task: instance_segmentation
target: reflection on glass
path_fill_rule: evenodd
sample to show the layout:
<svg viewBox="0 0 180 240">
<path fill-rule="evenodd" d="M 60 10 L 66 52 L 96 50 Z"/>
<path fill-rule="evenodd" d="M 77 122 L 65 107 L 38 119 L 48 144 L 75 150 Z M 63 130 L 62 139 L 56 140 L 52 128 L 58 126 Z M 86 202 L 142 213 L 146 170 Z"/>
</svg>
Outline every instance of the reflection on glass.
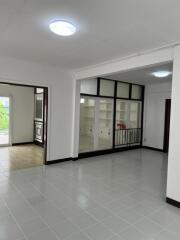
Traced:
<svg viewBox="0 0 180 240">
<path fill-rule="evenodd" d="M 113 120 L 113 100 L 109 99 L 105 99 L 103 100 L 99 100 L 99 109 L 98 132 L 98 149 L 105 149 L 112 148 L 112 138 Z"/>
<path fill-rule="evenodd" d="M 94 99 L 86 98 L 81 98 L 80 109 L 80 132 L 79 147 L 79 151 L 80 153 L 83 152 L 93 151 L 94 149 L 94 135 L 95 117 L 95 101 Z"/>
</svg>

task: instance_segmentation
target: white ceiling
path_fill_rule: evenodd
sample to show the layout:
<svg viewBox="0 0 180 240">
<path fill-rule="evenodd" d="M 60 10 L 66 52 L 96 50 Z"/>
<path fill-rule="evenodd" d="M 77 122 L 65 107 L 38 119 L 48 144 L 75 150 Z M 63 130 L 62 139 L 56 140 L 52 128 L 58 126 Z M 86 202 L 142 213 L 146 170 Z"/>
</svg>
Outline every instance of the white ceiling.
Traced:
<svg viewBox="0 0 180 240">
<path fill-rule="evenodd" d="M 157 48 L 165 45 L 180 41 L 180 32 L 179 28 L 180 18 L 180 0 L 81 0 L 0 0 L 0 30 L 1 34 L 0 41 L 0 56 L 18 58 L 57 66 L 70 69 L 80 68 L 121 57 L 129 55 L 149 49 Z M 48 23 L 53 19 L 62 19 L 70 21 L 76 25 L 79 31 L 74 35 L 66 38 L 57 36 L 51 33 L 48 28 Z"/>
<path fill-rule="evenodd" d="M 158 78 L 152 75 L 153 72 L 160 71 L 167 71 L 172 72 L 173 65 L 171 64 L 173 63 L 165 63 L 167 64 L 152 66 L 147 68 L 139 69 L 134 70 L 125 72 L 117 73 L 109 75 L 106 76 L 106 78 L 128 82 L 140 84 L 144 84 L 161 83 L 165 81 L 166 82 L 171 82 L 172 80 L 172 75 L 167 76 L 169 77 L 162 78 Z"/>
</svg>

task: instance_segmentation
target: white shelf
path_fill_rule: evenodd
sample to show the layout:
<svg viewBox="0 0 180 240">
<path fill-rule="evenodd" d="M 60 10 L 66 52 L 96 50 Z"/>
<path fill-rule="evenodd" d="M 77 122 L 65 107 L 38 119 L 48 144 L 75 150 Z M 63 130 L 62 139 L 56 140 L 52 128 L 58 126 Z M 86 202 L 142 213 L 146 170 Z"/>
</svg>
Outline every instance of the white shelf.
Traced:
<svg viewBox="0 0 180 240">
<path fill-rule="evenodd" d="M 112 110 L 104 109 L 100 109 L 100 112 L 112 112 Z"/>
<path fill-rule="evenodd" d="M 108 105 L 106 104 L 113 104 L 113 102 L 100 102 L 100 106 L 102 104 Z"/>
<path fill-rule="evenodd" d="M 128 110 L 118 110 L 120 109 L 116 110 L 116 112 L 128 112 Z"/>
<path fill-rule="evenodd" d="M 95 108 L 95 106 L 83 106 L 86 108 Z"/>
<path fill-rule="evenodd" d="M 94 117 L 83 116 L 85 117 L 83 118 L 94 119 Z"/>
<path fill-rule="evenodd" d="M 112 119 L 108 118 L 100 118 L 98 119 L 103 120 L 112 121 Z"/>
</svg>

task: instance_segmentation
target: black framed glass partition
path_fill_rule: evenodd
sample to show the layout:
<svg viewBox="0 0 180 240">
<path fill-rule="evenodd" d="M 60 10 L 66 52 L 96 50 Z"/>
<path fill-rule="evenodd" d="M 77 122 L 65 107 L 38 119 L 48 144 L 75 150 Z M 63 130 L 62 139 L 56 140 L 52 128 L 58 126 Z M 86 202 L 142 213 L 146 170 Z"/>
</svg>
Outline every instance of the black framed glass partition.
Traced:
<svg viewBox="0 0 180 240">
<path fill-rule="evenodd" d="M 144 86 L 105 78 L 94 78 L 81 81 L 81 88 L 80 95 L 81 93 L 80 112 L 80 129 L 79 152 L 80 153 L 108 150 L 114 150 L 139 146 L 142 144 L 143 113 L 144 97 Z"/>
</svg>

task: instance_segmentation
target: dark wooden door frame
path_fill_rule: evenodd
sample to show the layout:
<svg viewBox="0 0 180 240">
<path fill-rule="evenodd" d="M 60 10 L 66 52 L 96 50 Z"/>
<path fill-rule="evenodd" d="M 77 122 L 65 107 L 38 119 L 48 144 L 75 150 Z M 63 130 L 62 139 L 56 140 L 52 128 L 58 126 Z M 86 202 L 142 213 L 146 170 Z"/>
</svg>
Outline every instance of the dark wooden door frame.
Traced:
<svg viewBox="0 0 180 240">
<path fill-rule="evenodd" d="M 165 113 L 164 128 L 164 137 L 163 150 L 164 152 L 168 152 L 169 148 L 169 137 L 170 125 L 170 121 L 171 105 L 171 99 L 166 99 L 165 102 Z"/>
<path fill-rule="evenodd" d="M 48 92 L 48 87 L 36 85 L 25 84 L 21 84 L 9 82 L 6 82 L 0 81 L 0 84 L 5 85 L 5 84 L 10 85 L 24 87 L 30 87 L 35 89 L 36 88 L 43 88 L 44 90 L 44 99 L 43 103 L 44 113 L 44 137 L 43 135 L 44 141 L 44 159 L 43 161 L 44 165 L 47 165 L 47 149 L 48 133 L 48 96 L 49 90 Z"/>
</svg>

